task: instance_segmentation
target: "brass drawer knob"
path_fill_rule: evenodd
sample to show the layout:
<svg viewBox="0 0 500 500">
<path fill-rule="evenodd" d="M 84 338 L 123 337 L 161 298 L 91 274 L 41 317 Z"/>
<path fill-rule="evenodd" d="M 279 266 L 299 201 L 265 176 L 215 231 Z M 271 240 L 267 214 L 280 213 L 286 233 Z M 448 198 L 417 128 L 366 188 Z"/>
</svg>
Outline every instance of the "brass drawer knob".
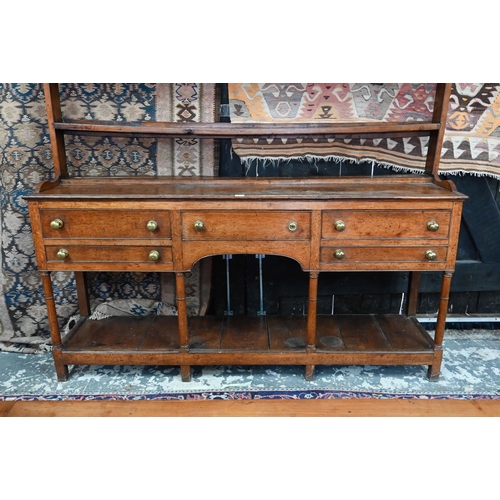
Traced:
<svg viewBox="0 0 500 500">
<path fill-rule="evenodd" d="M 50 222 L 50 226 L 51 228 L 56 230 L 62 228 L 64 224 L 64 222 L 60 219 L 56 218 Z"/>
<path fill-rule="evenodd" d="M 196 232 L 202 231 L 205 227 L 204 222 L 200 220 L 196 220 L 194 223 L 194 228 Z"/>
<path fill-rule="evenodd" d="M 68 250 L 63 248 L 58 251 L 56 255 L 57 257 L 57 259 L 62 260 L 66 259 L 69 255 L 69 251 Z"/>
<path fill-rule="evenodd" d="M 340 260 L 344 259 L 345 255 L 345 252 L 343 250 L 339 249 L 336 249 L 334 253 L 334 257 L 339 260 Z"/>
<path fill-rule="evenodd" d="M 344 231 L 346 227 L 346 225 L 344 221 L 343 220 L 339 220 L 335 222 L 334 226 L 337 231 Z"/>
<path fill-rule="evenodd" d="M 288 230 L 292 232 L 295 232 L 298 228 L 298 223 L 294 221 L 292 221 L 288 223 Z"/>
<path fill-rule="evenodd" d="M 146 226 L 147 230 L 151 231 L 155 231 L 158 227 L 158 223 L 156 221 L 152 220 L 148 221 Z"/>
<path fill-rule="evenodd" d="M 160 256 L 159 252 L 155 250 L 154 250 L 149 253 L 149 260 L 154 261 L 155 261 L 159 260 Z"/>
<path fill-rule="evenodd" d="M 427 223 L 427 229 L 430 231 L 434 232 L 438 231 L 439 227 L 439 225 L 436 221 L 432 220 Z"/>
<path fill-rule="evenodd" d="M 436 259 L 437 257 L 437 253 L 430 249 L 425 252 L 425 258 L 428 260 L 432 261 Z"/>
</svg>

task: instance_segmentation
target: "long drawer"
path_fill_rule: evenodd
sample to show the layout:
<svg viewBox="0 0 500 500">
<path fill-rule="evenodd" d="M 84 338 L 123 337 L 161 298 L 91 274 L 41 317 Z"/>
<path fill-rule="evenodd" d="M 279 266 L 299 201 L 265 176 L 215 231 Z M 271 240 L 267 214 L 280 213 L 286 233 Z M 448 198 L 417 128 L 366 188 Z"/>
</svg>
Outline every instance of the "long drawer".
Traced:
<svg viewBox="0 0 500 500">
<path fill-rule="evenodd" d="M 44 248 L 48 269 L 58 269 L 79 270 L 83 269 L 102 270 L 111 270 L 132 269 L 149 271 L 168 270 L 173 270 L 172 247 L 119 246 L 81 246 L 77 245 L 53 246 L 49 245 Z"/>
<path fill-rule="evenodd" d="M 389 270 L 394 269 L 441 269 L 446 263 L 448 246 L 444 245 L 422 246 L 338 246 L 322 246 L 320 253 L 320 266 L 326 270 L 331 270 L 343 268 L 361 269 L 372 268 Z"/>
<path fill-rule="evenodd" d="M 411 210 L 405 211 L 383 210 L 366 211 L 354 210 L 338 210 L 334 211 L 324 211 L 322 218 L 322 239 L 368 239 L 372 238 L 393 239 L 448 239 L 451 216 L 451 212 L 446 210 L 426 210 L 419 211 Z"/>
<path fill-rule="evenodd" d="M 170 213 L 168 211 L 97 209 L 72 209 L 63 208 L 59 209 L 43 209 L 40 213 L 41 217 L 42 235 L 46 239 L 171 239 L 171 231 Z"/>
<path fill-rule="evenodd" d="M 182 239 L 187 240 L 235 240 L 239 241 L 254 240 L 301 240 L 310 239 L 310 212 L 304 211 L 212 211 L 187 211 L 182 213 Z"/>
</svg>

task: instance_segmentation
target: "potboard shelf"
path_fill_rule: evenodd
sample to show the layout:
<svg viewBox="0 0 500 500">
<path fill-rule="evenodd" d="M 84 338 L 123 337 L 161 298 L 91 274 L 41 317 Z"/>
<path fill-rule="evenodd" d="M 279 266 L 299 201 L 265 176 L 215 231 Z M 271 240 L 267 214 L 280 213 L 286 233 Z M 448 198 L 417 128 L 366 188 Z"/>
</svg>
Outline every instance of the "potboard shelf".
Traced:
<svg viewBox="0 0 500 500">
<path fill-rule="evenodd" d="M 396 315 L 319 315 L 316 349 L 312 351 L 306 347 L 306 316 L 239 317 L 235 316 L 214 317 L 210 316 L 191 318 L 189 324 L 189 350 L 182 352 L 178 342 L 177 318 L 173 316 L 116 317 L 99 320 L 83 319 L 63 342 L 62 351 L 63 358 L 67 363 L 84 364 L 116 363 L 153 365 L 172 364 L 202 364 L 217 361 L 223 364 L 306 364 L 314 360 L 314 364 L 344 364 L 348 361 L 367 364 L 410 364 L 412 360 L 417 364 L 431 362 L 433 355 L 433 340 L 414 318 Z"/>
</svg>

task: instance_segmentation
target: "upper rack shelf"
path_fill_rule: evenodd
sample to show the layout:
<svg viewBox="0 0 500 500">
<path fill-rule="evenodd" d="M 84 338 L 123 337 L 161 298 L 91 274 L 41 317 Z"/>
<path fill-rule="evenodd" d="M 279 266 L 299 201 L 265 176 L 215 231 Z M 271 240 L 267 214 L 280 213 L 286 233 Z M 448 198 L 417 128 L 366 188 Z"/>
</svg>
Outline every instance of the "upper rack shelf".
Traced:
<svg viewBox="0 0 500 500">
<path fill-rule="evenodd" d="M 216 122 L 212 123 L 180 122 L 112 122 L 93 120 L 63 120 L 58 83 L 45 83 L 44 88 L 56 179 L 68 177 L 64 136 L 68 134 L 79 135 L 122 136 L 127 135 L 139 137 L 185 137 L 215 139 L 272 138 L 287 138 L 312 136 L 318 138 L 325 137 L 346 138 L 365 137 L 381 138 L 385 136 L 400 137 L 429 136 L 425 166 L 424 170 L 426 175 L 437 176 L 440 158 L 440 152 L 446 126 L 447 110 L 451 92 L 451 84 L 437 83 L 431 121 L 384 122 L 372 121 L 341 121 L 337 123 L 228 123 Z M 436 178 L 435 183 L 442 183 Z"/>
<path fill-rule="evenodd" d="M 259 137 L 327 136 L 356 135 L 365 136 L 373 133 L 378 136 L 386 134 L 395 135 L 415 134 L 427 135 L 431 132 L 439 130 L 440 123 L 419 121 L 409 122 L 343 122 L 332 124 L 288 124 L 274 123 L 270 124 L 258 123 L 215 123 L 149 122 L 123 122 L 119 123 L 89 120 L 79 120 L 67 122 L 53 122 L 54 129 L 70 134 L 122 135 L 129 134 L 146 137 L 176 137 L 185 136 L 222 139 L 226 138 Z"/>
</svg>

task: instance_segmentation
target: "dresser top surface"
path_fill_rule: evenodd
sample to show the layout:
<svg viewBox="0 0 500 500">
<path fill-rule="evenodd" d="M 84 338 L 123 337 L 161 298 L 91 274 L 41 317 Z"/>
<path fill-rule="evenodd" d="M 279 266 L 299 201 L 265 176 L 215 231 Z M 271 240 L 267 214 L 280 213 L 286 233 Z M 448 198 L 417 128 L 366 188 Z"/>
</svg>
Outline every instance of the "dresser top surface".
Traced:
<svg viewBox="0 0 500 500">
<path fill-rule="evenodd" d="M 432 178 L 424 177 L 392 176 L 371 178 L 361 177 L 255 178 L 216 178 L 212 177 L 180 178 L 167 177 L 83 178 L 63 179 L 60 184 L 53 186 L 42 186 L 40 191 L 27 196 L 30 199 L 140 199 L 215 200 L 254 199 L 265 200 L 282 199 L 301 200 L 370 199 L 427 199 L 453 200 L 466 199 L 464 195 L 451 191 L 432 182 Z"/>
</svg>

